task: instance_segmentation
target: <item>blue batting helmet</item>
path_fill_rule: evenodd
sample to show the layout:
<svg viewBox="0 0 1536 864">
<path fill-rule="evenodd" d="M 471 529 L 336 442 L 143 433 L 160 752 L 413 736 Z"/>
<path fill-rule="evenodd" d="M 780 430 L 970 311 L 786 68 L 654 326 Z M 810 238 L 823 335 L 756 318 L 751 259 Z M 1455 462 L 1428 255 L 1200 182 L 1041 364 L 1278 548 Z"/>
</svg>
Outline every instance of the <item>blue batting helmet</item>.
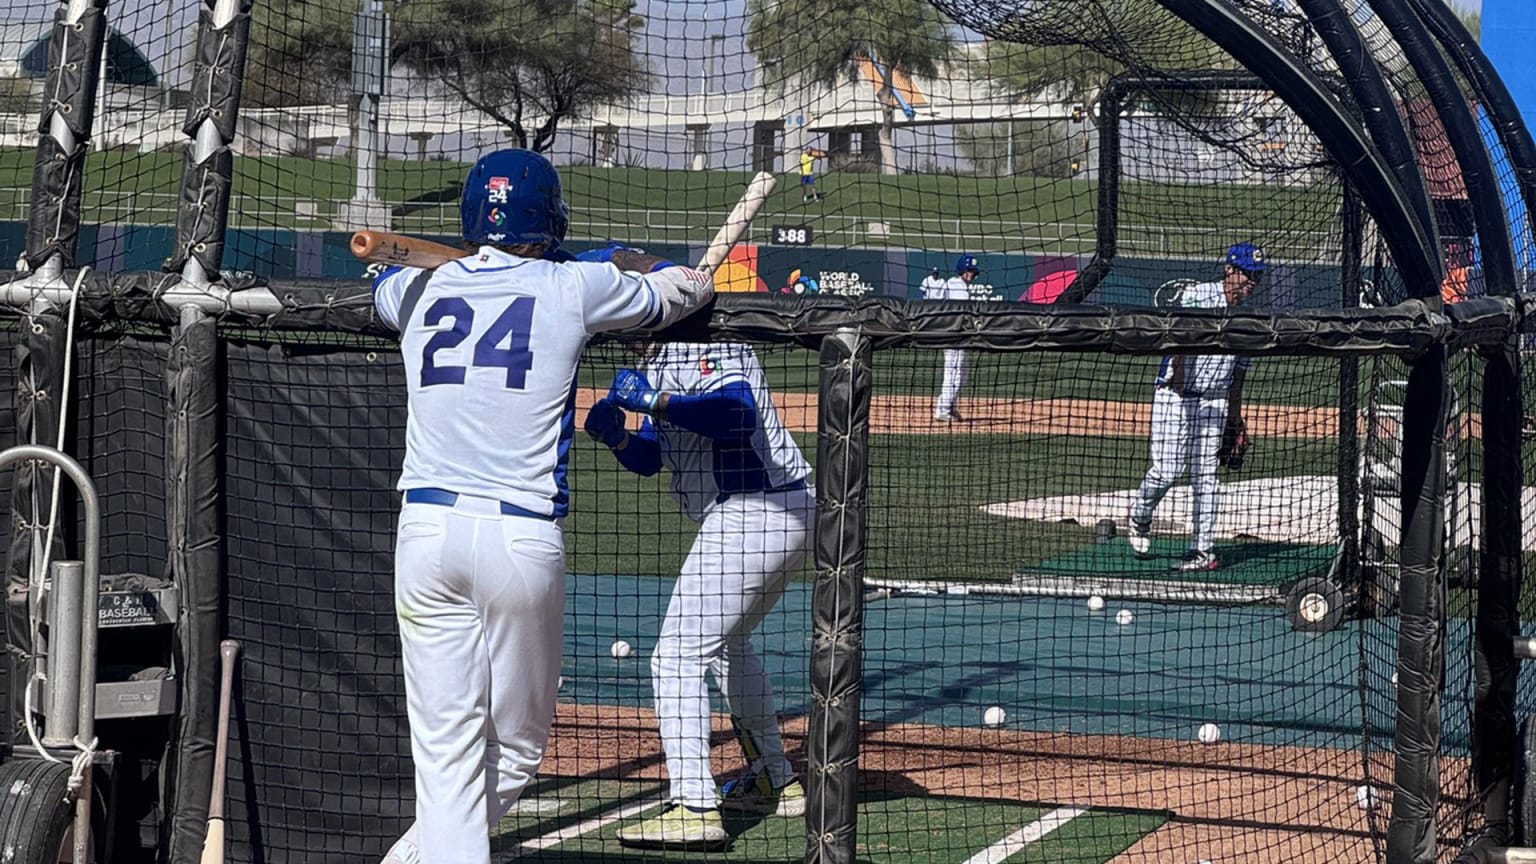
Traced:
<svg viewBox="0 0 1536 864">
<path fill-rule="evenodd" d="M 461 220 L 465 241 L 476 244 L 545 244 L 552 253 L 563 241 L 568 225 L 568 207 L 562 199 L 560 177 L 552 164 L 540 154 L 524 149 L 507 149 L 481 157 L 469 171 L 461 197 Z"/>
<path fill-rule="evenodd" d="M 962 274 L 966 272 L 972 272 L 979 273 L 981 269 L 977 260 L 974 256 L 964 255 L 958 258 L 955 265 L 955 273 Z"/>
<path fill-rule="evenodd" d="M 1249 273 L 1262 273 L 1265 269 L 1265 256 L 1262 247 L 1249 243 L 1240 243 L 1230 247 L 1224 259 L 1224 263 L 1240 269 Z"/>
</svg>

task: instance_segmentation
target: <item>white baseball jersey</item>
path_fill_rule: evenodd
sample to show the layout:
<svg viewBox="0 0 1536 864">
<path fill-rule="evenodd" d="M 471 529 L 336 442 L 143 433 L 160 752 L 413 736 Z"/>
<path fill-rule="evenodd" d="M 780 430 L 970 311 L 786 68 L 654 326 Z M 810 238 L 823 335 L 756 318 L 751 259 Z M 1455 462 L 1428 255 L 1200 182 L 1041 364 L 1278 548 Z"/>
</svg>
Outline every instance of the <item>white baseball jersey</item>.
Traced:
<svg viewBox="0 0 1536 864">
<path fill-rule="evenodd" d="M 1246 370 L 1251 363 L 1251 358 L 1232 355 L 1169 355 L 1162 358 L 1156 382 L 1159 387 L 1171 387 L 1189 396 L 1225 397 L 1231 388 L 1237 369 Z M 1221 281 L 1193 285 L 1183 291 L 1181 305 L 1185 308 L 1224 308 L 1228 305 Z"/>
<path fill-rule="evenodd" d="M 929 300 L 944 299 L 944 292 L 946 280 L 941 277 L 930 274 L 929 276 L 925 277 L 921 284 L 923 298 Z"/>
<path fill-rule="evenodd" d="M 485 246 L 478 253 L 431 271 L 393 267 L 374 280 L 375 305 L 382 320 L 399 331 L 409 390 L 406 454 L 398 489 L 433 488 L 498 500 L 541 516 L 563 517 L 568 510 L 567 457 L 574 429 L 576 371 L 589 335 L 605 331 L 664 327 L 704 301 L 712 290 L 709 277 L 689 268 L 670 268 L 643 276 L 622 272 L 610 263 L 555 262 L 516 256 Z"/>
<path fill-rule="evenodd" d="M 938 299 L 953 300 L 969 300 L 971 297 L 969 285 L 964 278 L 957 275 L 947 279 L 944 283 L 942 291 Z"/>
<path fill-rule="evenodd" d="M 672 472 L 671 490 L 681 507 L 694 521 L 702 521 L 711 506 L 733 494 L 782 488 L 808 478 L 811 468 L 777 414 L 761 366 L 753 350 L 745 344 L 726 343 L 718 344 L 669 344 L 662 346 L 647 366 L 647 377 L 658 391 L 694 396 L 711 392 L 734 382 L 744 382 L 751 388 L 757 411 L 756 428 L 748 439 L 740 442 L 714 440 L 658 419 L 654 424 L 663 462 Z"/>
</svg>

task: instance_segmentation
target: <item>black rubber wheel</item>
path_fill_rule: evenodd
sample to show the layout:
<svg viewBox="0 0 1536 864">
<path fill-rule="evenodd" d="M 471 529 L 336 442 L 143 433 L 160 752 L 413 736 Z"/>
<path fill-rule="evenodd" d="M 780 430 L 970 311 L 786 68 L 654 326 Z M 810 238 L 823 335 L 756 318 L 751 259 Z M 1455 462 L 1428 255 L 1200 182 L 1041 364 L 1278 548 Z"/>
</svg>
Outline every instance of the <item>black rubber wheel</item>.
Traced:
<svg viewBox="0 0 1536 864">
<path fill-rule="evenodd" d="M 69 765 L 28 758 L 16 758 L 0 765 L 0 847 L 6 850 L 6 860 L 15 864 L 56 864 L 72 860 L 71 828 L 75 807 L 65 801 L 70 771 Z"/>
<path fill-rule="evenodd" d="M 1307 632 L 1326 632 L 1337 628 L 1345 616 L 1345 597 L 1340 588 L 1331 580 L 1319 577 L 1301 579 L 1287 592 L 1285 606 L 1287 618 L 1293 630 Z"/>
<path fill-rule="evenodd" d="M 1536 790 L 1531 781 L 1531 775 L 1536 766 L 1536 725 L 1535 718 L 1528 715 L 1522 719 L 1520 726 L 1521 754 L 1517 762 L 1514 782 L 1516 802 L 1514 806 L 1516 845 L 1527 848 L 1536 842 Z"/>
</svg>

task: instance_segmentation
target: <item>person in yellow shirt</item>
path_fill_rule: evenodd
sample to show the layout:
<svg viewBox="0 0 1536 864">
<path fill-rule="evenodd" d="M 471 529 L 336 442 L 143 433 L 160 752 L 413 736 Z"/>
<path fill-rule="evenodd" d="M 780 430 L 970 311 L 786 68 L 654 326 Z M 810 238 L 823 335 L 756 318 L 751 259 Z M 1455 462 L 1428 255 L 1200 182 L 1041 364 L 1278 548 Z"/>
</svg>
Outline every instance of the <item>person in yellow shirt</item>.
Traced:
<svg viewBox="0 0 1536 864">
<path fill-rule="evenodd" d="M 812 200 L 820 200 L 820 196 L 815 187 L 814 160 L 819 157 L 824 157 L 825 153 L 807 146 L 803 149 L 800 159 L 800 169 L 802 192 L 802 203 L 807 203 Z"/>
</svg>

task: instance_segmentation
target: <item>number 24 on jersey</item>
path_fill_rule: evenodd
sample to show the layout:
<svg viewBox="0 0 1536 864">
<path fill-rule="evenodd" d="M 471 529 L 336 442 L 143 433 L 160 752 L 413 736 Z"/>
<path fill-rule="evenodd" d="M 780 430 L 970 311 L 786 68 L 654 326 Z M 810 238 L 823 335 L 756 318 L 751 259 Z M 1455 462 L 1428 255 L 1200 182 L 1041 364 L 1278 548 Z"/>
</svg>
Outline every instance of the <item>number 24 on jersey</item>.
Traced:
<svg viewBox="0 0 1536 864">
<path fill-rule="evenodd" d="M 474 345 L 473 366 L 482 368 L 495 367 L 505 368 L 505 387 L 520 390 L 525 387 L 526 374 L 532 366 L 533 355 L 529 349 L 529 339 L 535 305 L 534 297 L 518 297 L 506 307 Z M 439 326 L 445 319 L 452 319 L 452 326 L 435 334 L 423 348 L 420 382 L 422 387 L 447 384 L 464 384 L 467 367 L 436 364 L 434 356 L 438 351 L 458 347 L 472 333 L 475 309 L 461 297 L 443 297 L 432 303 L 424 313 L 424 325 L 431 327 Z M 507 347 L 500 347 L 505 340 Z"/>
</svg>

